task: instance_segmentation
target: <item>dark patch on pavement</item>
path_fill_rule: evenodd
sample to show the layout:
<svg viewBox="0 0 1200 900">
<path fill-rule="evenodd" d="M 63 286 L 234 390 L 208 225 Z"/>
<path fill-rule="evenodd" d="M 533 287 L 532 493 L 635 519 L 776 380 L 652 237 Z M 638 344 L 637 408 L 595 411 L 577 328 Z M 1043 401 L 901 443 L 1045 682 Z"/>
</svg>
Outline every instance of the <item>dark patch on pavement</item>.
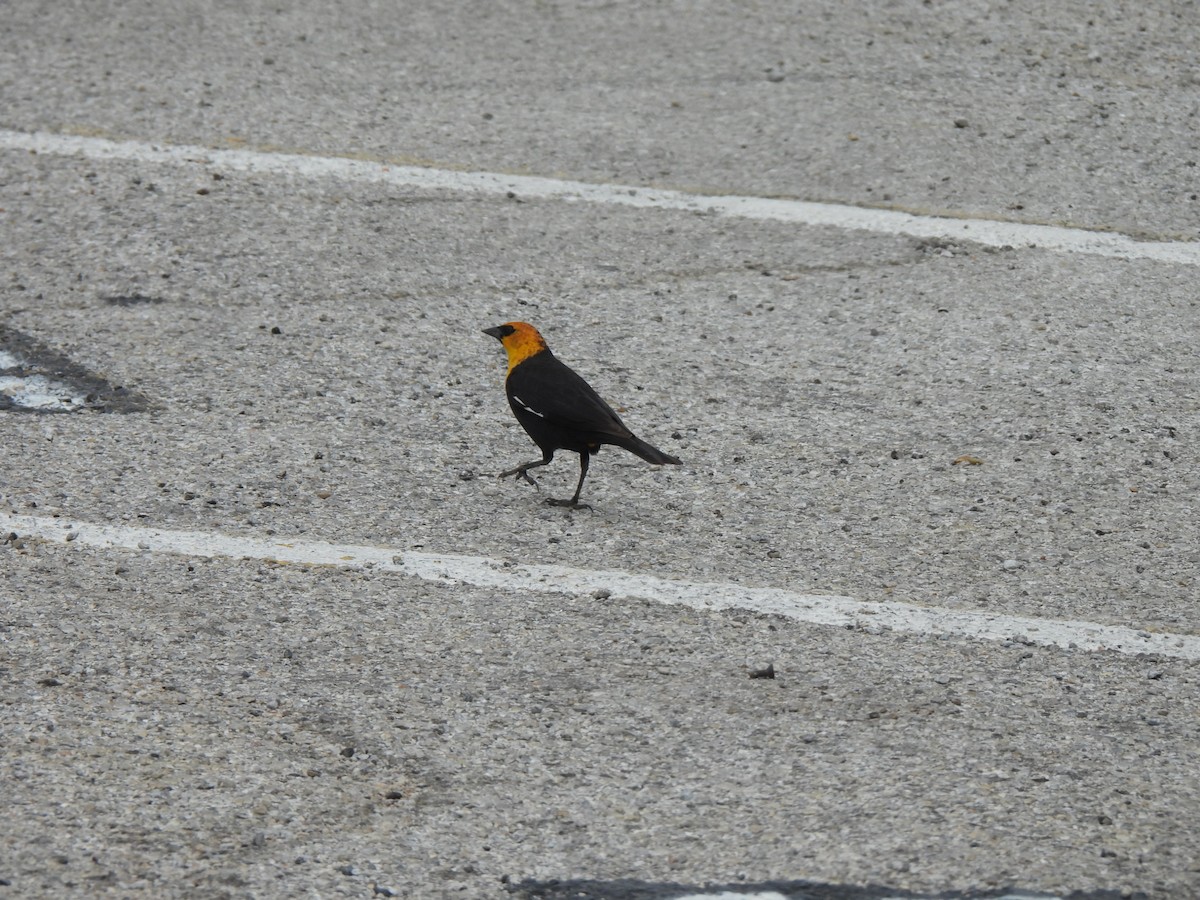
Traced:
<svg viewBox="0 0 1200 900">
<path fill-rule="evenodd" d="M 1002 900 L 1133 900 L 1145 900 L 1146 894 L 1104 890 L 1052 894 L 1011 888 L 920 893 L 877 885 L 860 886 L 829 884 L 806 881 L 780 881 L 697 886 L 674 883 L 658 883 L 627 879 L 607 881 L 574 879 L 542 881 L 527 880 L 507 885 L 509 892 L 527 900 L 665 900 L 693 896 L 718 898 L 724 895 L 753 897 L 772 892 L 790 900 Z"/>
<path fill-rule="evenodd" d="M 119 385 L 113 385 L 110 381 L 15 329 L 0 324 L 0 349 L 15 357 L 15 365 L 0 365 L 0 377 L 24 379 L 41 377 L 65 388 L 73 395 L 83 399 L 81 403 L 61 409 L 42 409 L 26 406 L 16 401 L 12 395 L 0 392 L 0 411 L 10 411 L 44 413 L 72 412 L 85 409 L 100 412 L 132 413 L 147 410 L 151 405 L 146 397 L 139 392 Z"/>
<path fill-rule="evenodd" d="M 164 298 L 148 296 L 138 293 L 124 295 L 117 295 L 105 296 L 101 298 L 106 304 L 125 307 L 140 305 L 153 305 L 165 302 Z"/>
</svg>

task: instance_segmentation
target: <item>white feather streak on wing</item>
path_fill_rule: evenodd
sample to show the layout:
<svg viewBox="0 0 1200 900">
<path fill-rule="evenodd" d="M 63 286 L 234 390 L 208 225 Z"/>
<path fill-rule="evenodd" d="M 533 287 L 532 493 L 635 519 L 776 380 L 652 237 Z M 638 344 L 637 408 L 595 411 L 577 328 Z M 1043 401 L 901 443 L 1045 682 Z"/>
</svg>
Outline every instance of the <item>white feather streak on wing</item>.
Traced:
<svg viewBox="0 0 1200 900">
<path fill-rule="evenodd" d="M 527 411 L 541 418 L 545 418 L 544 414 L 535 409 L 530 406 L 517 395 L 513 393 L 512 397 L 513 401 Z"/>
</svg>

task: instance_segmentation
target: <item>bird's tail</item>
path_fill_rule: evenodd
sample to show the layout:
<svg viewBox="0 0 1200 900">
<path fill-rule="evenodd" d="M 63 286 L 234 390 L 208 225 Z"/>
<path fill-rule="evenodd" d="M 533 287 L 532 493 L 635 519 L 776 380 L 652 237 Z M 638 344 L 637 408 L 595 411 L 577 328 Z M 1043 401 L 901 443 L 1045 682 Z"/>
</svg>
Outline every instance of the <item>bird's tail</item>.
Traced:
<svg viewBox="0 0 1200 900">
<path fill-rule="evenodd" d="M 650 463 L 658 465 L 681 465 L 681 460 L 656 448 L 650 444 L 631 434 L 630 436 L 614 442 Z"/>
</svg>

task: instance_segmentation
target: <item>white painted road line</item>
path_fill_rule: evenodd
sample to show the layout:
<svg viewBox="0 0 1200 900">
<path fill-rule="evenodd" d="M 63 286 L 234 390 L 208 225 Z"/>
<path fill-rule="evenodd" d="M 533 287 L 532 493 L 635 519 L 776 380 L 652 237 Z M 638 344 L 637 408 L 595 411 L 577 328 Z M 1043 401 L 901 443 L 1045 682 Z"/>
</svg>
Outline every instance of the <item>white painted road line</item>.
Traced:
<svg viewBox="0 0 1200 900">
<path fill-rule="evenodd" d="M 588 598 L 600 596 L 615 600 L 637 598 L 702 610 L 742 609 L 820 625 L 925 634 L 946 634 L 985 640 L 1007 641 L 1088 651 L 1108 651 L 1130 654 L 1148 653 L 1189 660 L 1200 659 L 1200 636 L 1145 631 L 1095 623 L 960 611 L 895 602 L 865 602 L 842 596 L 804 594 L 781 589 L 748 587 L 732 584 L 686 582 L 617 571 L 589 570 L 553 565 L 520 565 L 484 557 L 416 552 L 305 540 L 262 539 L 213 533 L 93 524 L 66 519 L 0 514 L 0 532 L 83 546 L 209 558 L 244 559 L 391 572 L 446 584 L 462 584 L 516 593 L 555 593 Z"/>
<path fill-rule="evenodd" d="M 86 405 L 86 397 L 66 384 L 40 375 L 20 372 L 26 365 L 21 359 L 6 351 L 0 349 L 0 372 L 8 371 L 14 374 L 0 374 L 0 397 L 6 398 L 5 403 L 0 403 L 0 410 L 9 405 L 21 409 L 48 412 L 64 412 L 78 409 Z"/>
<path fill-rule="evenodd" d="M 86 405 L 86 398 L 63 383 L 38 375 L 27 376 L 0 376 L 0 396 L 6 398 L 5 404 L 0 404 L 0 409 L 9 404 L 19 409 L 46 412 L 67 412 L 82 408 Z"/>
<path fill-rule="evenodd" d="M 166 145 L 39 132 L 29 133 L 0 129 L 0 149 L 103 160 L 115 159 L 163 164 L 200 164 L 221 170 L 312 178 L 338 178 L 346 180 L 499 195 L 514 193 L 523 197 L 672 210 L 917 237 L 971 242 L 994 247 L 1037 247 L 1054 251 L 1195 265 L 1200 265 L 1200 242 L 1140 241 L 1125 234 L 991 220 L 915 215 L 898 211 L 760 197 L 691 194 L 682 192 L 484 172 L 471 172 L 397 165 L 376 161 L 182 145 Z"/>
</svg>

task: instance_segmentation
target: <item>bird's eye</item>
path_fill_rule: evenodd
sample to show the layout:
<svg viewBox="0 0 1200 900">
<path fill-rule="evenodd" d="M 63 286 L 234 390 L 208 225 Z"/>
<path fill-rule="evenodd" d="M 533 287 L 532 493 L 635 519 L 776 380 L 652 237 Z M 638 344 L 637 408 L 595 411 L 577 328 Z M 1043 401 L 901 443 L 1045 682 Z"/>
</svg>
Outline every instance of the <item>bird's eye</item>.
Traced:
<svg viewBox="0 0 1200 900">
<path fill-rule="evenodd" d="M 500 327 L 500 330 L 502 337 L 507 337 L 513 334 L 516 330 L 512 325 L 505 324 Z"/>
</svg>

